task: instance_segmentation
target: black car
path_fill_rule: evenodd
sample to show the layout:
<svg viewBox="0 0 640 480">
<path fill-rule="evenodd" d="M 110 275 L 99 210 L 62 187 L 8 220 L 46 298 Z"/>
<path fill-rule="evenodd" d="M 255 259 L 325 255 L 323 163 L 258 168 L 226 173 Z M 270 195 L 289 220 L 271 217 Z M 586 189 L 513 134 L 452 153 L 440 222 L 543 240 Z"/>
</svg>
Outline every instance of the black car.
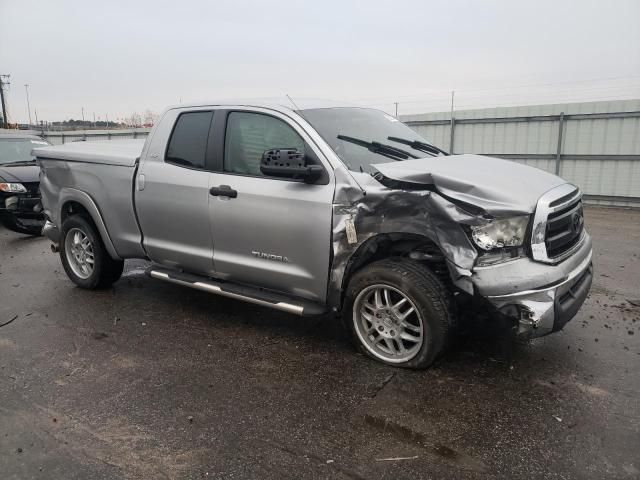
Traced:
<svg viewBox="0 0 640 480">
<path fill-rule="evenodd" d="M 0 223 L 10 230 L 21 233 L 33 235 L 40 235 L 44 224 L 44 218 L 40 201 L 39 182 L 39 168 L 36 164 L 35 159 L 31 154 L 32 149 L 50 144 L 38 136 L 15 133 L 5 133 L 0 135 Z"/>
</svg>

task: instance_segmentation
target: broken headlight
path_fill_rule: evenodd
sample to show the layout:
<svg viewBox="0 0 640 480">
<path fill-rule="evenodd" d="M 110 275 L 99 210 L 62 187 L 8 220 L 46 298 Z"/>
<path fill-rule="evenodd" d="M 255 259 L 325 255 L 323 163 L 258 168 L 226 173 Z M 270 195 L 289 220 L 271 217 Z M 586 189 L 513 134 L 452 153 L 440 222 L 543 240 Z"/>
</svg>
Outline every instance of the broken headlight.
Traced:
<svg viewBox="0 0 640 480">
<path fill-rule="evenodd" d="M 523 244 L 529 220 L 529 216 L 518 216 L 505 219 L 495 219 L 484 225 L 471 227 L 471 236 L 475 244 L 483 250 L 488 251 L 509 247 L 518 247 Z"/>
<path fill-rule="evenodd" d="M 27 189 L 20 183 L 0 183 L 0 191 L 1 191 L 9 193 L 26 193 Z"/>
</svg>

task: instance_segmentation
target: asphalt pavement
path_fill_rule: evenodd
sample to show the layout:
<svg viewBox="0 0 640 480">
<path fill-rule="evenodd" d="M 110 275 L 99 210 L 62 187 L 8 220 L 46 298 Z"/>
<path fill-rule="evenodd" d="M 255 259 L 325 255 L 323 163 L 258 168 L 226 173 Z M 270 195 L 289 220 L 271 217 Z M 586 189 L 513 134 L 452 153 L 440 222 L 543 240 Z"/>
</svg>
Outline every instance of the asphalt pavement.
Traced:
<svg viewBox="0 0 640 480">
<path fill-rule="evenodd" d="M 0 228 L 0 324 L 14 320 L 0 328 L 0 479 L 327 478 L 348 479 L 489 478 L 640 478 L 640 211 L 587 208 L 587 226 L 594 238 L 595 281 L 586 304 L 562 332 L 521 344 L 480 327 L 457 339 L 450 352 L 429 370 L 416 372 L 389 368 L 355 353 L 338 322 L 331 318 L 301 318 L 150 279 L 144 275 L 145 261 L 127 261 L 125 275 L 108 291 L 83 291 L 67 280 L 57 255 L 51 253 L 47 239 L 26 237 Z"/>
</svg>

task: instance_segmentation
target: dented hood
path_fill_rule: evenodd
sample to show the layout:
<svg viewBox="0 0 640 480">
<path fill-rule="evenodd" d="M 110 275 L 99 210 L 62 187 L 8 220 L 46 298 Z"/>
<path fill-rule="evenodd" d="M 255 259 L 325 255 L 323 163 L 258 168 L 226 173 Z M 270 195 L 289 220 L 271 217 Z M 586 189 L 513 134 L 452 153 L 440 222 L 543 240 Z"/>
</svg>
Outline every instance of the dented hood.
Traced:
<svg viewBox="0 0 640 480">
<path fill-rule="evenodd" d="M 440 193 L 452 199 L 479 207 L 488 213 L 497 216 L 532 213 L 535 209 L 538 199 L 547 191 L 567 182 L 561 178 L 540 169 L 507 160 L 478 155 L 466 154 L 423 158 L 372 165 L 388 179 L 419 185 L 432 186 Z"/>
</svg>

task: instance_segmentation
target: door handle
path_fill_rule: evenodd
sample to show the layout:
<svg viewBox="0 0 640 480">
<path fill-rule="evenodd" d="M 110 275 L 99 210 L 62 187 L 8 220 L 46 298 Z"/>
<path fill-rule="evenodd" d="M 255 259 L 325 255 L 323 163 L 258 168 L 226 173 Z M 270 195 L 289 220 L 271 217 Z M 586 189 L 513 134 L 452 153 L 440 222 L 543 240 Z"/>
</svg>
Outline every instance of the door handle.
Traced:
<svg viewBox="0 0 640 480">
<path fill-rule="evenodd" d="M 221 185 L 217 187 L 211 187 L 209 191 L 210 195 L 215 196 L 223 196 L 231 198 L 236 198 L 238 193 L 238 192 L 227 185 Z"/>
</svg>

